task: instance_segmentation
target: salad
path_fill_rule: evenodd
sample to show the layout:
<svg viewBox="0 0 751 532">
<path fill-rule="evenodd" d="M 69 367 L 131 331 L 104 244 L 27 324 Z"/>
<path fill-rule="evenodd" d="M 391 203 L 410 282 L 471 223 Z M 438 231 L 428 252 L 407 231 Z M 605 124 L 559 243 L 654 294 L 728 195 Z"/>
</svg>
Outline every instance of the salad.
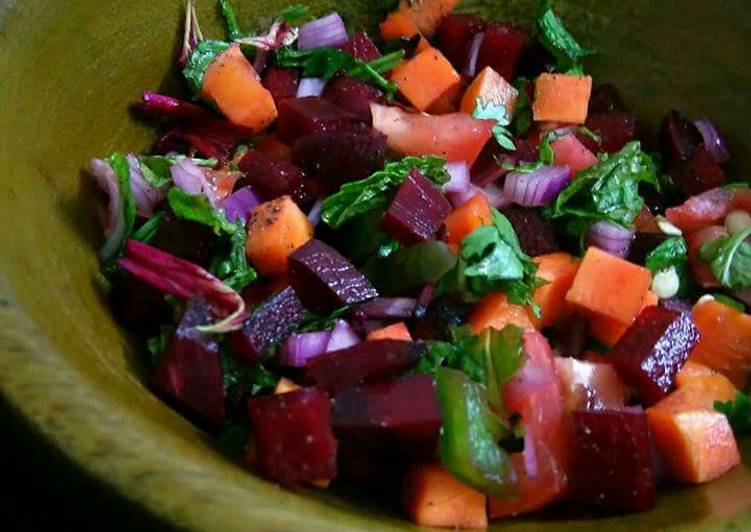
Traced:
<svg viewBox="0 0 751 532">
<path fill-rule="evenodd" d="M 377 33 L 348 27 L 337 11 L 316 18 L 305 5 L 289 6 L 260 34 L 242 28 L 228 0 L 219 0 L 228 33 L 214 40 L 202 35 L 193 0 L 186 7 L 183 48 L 177 62 L 191 96 L 184 99 L 146 91 L 136 107 L 162 130 L 150 153 L 117 153 L 91 162 L 91 172 L 108 199 L 100 257 L 118 320 L 143 338 L 154 392 L 208 432 L 247 468 L 284 487 L 337 490 L 354 484 L 397 497 L 405 515 L 419 525 L 482 528 L 491 520 L 540 511 L 556 503 L 619 512 L 642 512 L 655 506 L 657 488 L 664 483 L 704 484 L 740 464 L 738 438 L 751 431 L 751 396 L 747 392 L 751 356 L 751 190 L 727 173 L 728 145 L 713 123 L 669 111 L 656 136 L 631 112 L 612 85 L 594 85 L 582 62 L 595 51 L 572 36 L 550 0 L 542 0 L 532 30 L 454 10 L 456 0 L 401 1 L 385 10 Z"/>
</svg>

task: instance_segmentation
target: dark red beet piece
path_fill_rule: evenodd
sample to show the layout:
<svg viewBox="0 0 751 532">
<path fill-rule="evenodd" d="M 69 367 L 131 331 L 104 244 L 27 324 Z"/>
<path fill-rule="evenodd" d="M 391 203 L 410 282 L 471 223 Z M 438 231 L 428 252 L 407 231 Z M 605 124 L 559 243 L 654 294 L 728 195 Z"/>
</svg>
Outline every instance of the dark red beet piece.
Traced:
<svg viewBox="0 0 751 532">
<path fill-rule="evenodd" d="M 426 351 L 425 343 L 391 340 L 364 341 L 349 348 L 329 353 L 309 360 L 307 368 L 309 374 L 317 384 L 331 393 L 336 394 L 360 383 L 389 377 L 401 373 L 415 365 L 424 355 Z"/>
<path fill-rule="evenodd" d="M 629 253 L 628 260 L 636 264 L 644 264 L 647 256 L 657 247 L 671 236 L 663 233 L 643 232 L 637 232 L 631 246 Z"/>
<path fill-rule="evenodd" d="M 671 175 L 676 186 L 689 197 L 726 184 L 726 175 L 711 153 L 704 144 L 700 144 L 693 151 L 687 161 L 682 161 L 673 165 Z"/>
<path fill-rule="evenodd" d="M 347 126 L 358 121 L 356 117 L 328 101 L 319 97 L 311 96 L 303 98 L 294 98 L 285 100 L 278 105 L 278 116 L 276 128 L 277 137 L 283 142 L 290 145 L 302 135 L 322 131 L 333 131 Z"/>
<path fill-rule="evenodd" d="M 259 191 L 265 200 L 271 200 L 284 195 L 290 195 L 301 206 L 312 204 L 313 197 L 306 183 L 303 171 L 297 166 L 291 163 L 273 158 L 256 150 L 250 150 L 243 156 L 238 165 L 240 170 L 245 174 L 247 183 Z"/>
<path fill-rule="evenodd" d="M 559 251 L 559 246 L 552 225 L 542 219 L 536 210 L 512 207 L 502 210 L 503 214 L 508 218 L 516 233 L 522 250 L 528 255 L 533 257 Z"/>
<path fill-rule="evenodd" d="M 163 292 L 155 287 L 142 281 L 128 272 L 123 272 L 122 277 L 113 281 L 113 286 L 109 296 L 111 306 L 119 322 L 128 329 L 138 332 L 150 333 L 156 330 L 159 324 L 168 321 L 171 315 L 171 307 L 167 304 Z"/>
<path fill-rule="evenodd" d="M 517 70 L 517 75 L 522 76 L 528 79 L 535 79 L 542 73 L 555 73 L 556 61 L 552 54 L 547 50 L 542 45 L 537 39 L 533 39 L 525 45 Z"/>
<path fill-rule="evenodd" d="M 216 238 L 211 228 L 203 224 L 179 218 L 170 212 L 167 212 L 157 230 L 151 244 L 161 250 L 203 267 L 207 267 L 210 263 Z"/>
<path fill-rule="evenodd" d="M 383 103 L 385 99 L 382 91 L 371 85 L 347 76 L 340 76 L 330 82 L 327 86 L 324 96 L 332 102 L 353 115 L 362 121 L 367 123 L 372 120 L 372 115 L 370 109 L 371 103 Z"/>
<path fill-rule="evenodd" d="M 477 16 L 469 14 L 450 14 L 444 18 L 436 33 L 436 39 L 437 47 L 454 66 L 457 70 L 461 70 L 466 60 L 470 42 L 475 35 L 485 29 L 486 24 L 484 20 Z"/>
<path fill-rule="evenodd" d="M 434 340 L 451 341 L 451 329 L 465 322 L 471 311 L 471 305 L 462 302 L 445 299 L 435 299 L 428 306 L 424 316 L 416 322 L 413 332 L 415 338 L 427 340 Z"/>
<path fill-rule="evenodd" d="M 609 356 L 624 382 L 637 390 L 645 404 L 652 405 L 667 395 L 674 386 L 675 377 L 685 363 L 699 339 L 699 333 L 690 316 L 662 307 L 652 306 L 644 309 L 627 331 L 616 344 Z"/>
<path fill-rule="evenodd" d="M 228 338 L 232 354 L 238 360 L 245 363 L 251 363 L 257 361 L 273 346 L 281 342 L 299 326 L 305 312 L 301 302 L 291 287 L 287 287 L 264 302 L 257 308 L 253 312 L 243 325 L 243 329 L 231 333 Z"/>
<path fill-rule="evenodd" d="M 596 114 L 607 113 L 613 111 L 621 111 L 628 112 L 629 110 L 623 101 L 616 87 L 611 84 L 603 84 L 593 89 L 589 105 L 589 112 Z"/>
<path fill-rule="evenodd" d="M 377 297 L 379 293 L 362 274 L 344 257 L 331 247 L 318 240 L 313 239 L 289 256 L 289 271 L 290 283 L 307 308 L 319 312 L 330 312 L 344 306 L 362 302 Z"/>
<path fill-rule="evenodd" d="M 600 137 L 599 142 L 580 132 L 576 136 L 588 149 L 594 153 L 604 152 L 613 153 L 620 151 L 626 143 L 637 137 L 637 121 L 635 116 L 627 112 L 617 110 L 613 110 L 605 113 L 589 114 L 586 121 L 585 126 Z"/>
<path fill-rule="evenodd" d="M 487 66 L 491 67 L 509 82 L 514 79 L 517 65 L 528 38 L 526 33 L 518 29 L 510 23 L 500 22 L 488 24 L 485 30 L 485 36 L 478 56 L 477 71 L 479 72 Z"/>
<path fill-rule="evenodd" d="M 366 62 L 370 62 L 381 57 L 381 53 L 365 31 L 361 30 L 353 35 L 349 42 L 343 46 L 343 50 L 347 51 L 355 58 Z"/>
<path fill-rule="evenodd" d="M 293 486 L 336 477 L 337 442 L 331 428 L 331 402 L 325 391 L 312 387 L 288 393 L 252 398 L 247 402 L 252 425 L 254 429 L 256 455 L 262 474 L 270 480 L 286 486 Z"/>
<path fill-rule="evenodd" d="M 336 396 L 333 406 L 332 423 L 337 436 L 355 439 L 374 447 L 402 454 L 406 452 L 420 454 L 424 452 L 430 456 L 434 450 L 442 419 L 432 375 L 428 374 L 417 374 L 390 380 L 353 387 Z"/>
<path fill-rule="evenodd" d="M 329 131 L 319 131 L 302 136 L 292 146 L 292 160 L 310 174 L 328 183 L 338 185 L 345 182 L 362 179 L 383 168 L 387 151 L 387 138 L 364 124 L 351 124 L 345 128 Z"/>
<path fill-rule="evenodd" d="M 266 70 L 262 78 L 262 84 L 271 94 L 277 106 L 285 99 L 295 98 L 298 90 L 300 76 L 297 70 L 275 67 L 271 67 Z"/>
<path fill-rule="evenodd" d="M 224 405 L 224 392 L 219 343 L 214 336 L 201 334 L 196 327 L 211 324 L 215 319 L 207 302 L 199 297 L 189 302 L 181 321 L 161 359 L 152 377 L 152 384 L 157 392 L 190 414 L 197 416 L 200 421 L 215 429 L 223 425 L 225 416 Z"/>
<path fill-rule="evenodd" d="M 406 245 L 433 240 L 444 219 L 452 210 L 452 206 L 439 190 L 416 169 L 412 169 L 400 187 L 378 226 L 385 233 L 401 243 Z"/>
<path fill-rule="evenodd" d="M 680 161 L 687 161 L 701 140 L 701 136 L 695 126 L 686 120 L 679 111 L 673 109 L 665 118 L 661 126 L 660 135 L 660 146 L 666 161 L 670 167 Z"/>
<path fill-rule="evenodd" d="M 580 410 L 572 413 L 573 438 L 570 474 L 570 499 L 581 504 L 607 509 L 633 512 L 644 511 L 655 505 L 655 475 L 653 455 L 646 416 L 643 412 L 630 410 L 614 411 L 602 411 Z"/>
</svg>

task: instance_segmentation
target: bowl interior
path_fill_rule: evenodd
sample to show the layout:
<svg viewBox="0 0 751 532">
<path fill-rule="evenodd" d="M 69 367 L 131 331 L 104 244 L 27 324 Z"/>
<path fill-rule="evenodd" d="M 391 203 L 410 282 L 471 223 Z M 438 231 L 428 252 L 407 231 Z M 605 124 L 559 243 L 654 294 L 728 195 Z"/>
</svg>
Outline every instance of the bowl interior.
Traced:
<svg viewBox="0 0 751 532">
<path fill-rule="evenodd" d="M 95 252 L 99 238 L 96 192 L 82 172 L 91 156 L 104 156 L 115 150 L 137 151 L 150 145 L 152 128 L 134 119 L 127 109 L 143 90 L 183 91 L 171 62 L 179 45 L 183 0 L 136 1 L 36 0 L 0 0 L 0 197 L 4 205 L 0 212 L 0 391 L 9 404 L 79 467 L 164 519 L 190 529 L 241 530 L 256 528 L 335 530 L 408 528 L 394 509 L 384 510 L 367 493 L 345 497 L 312 491 L 286 492 L 250 475 L 219 454 L 209 438 L 159 401 L 145 388 L 136 345 L 114 324 L 107 307 Z M 738 179 L 751 171 L 751 139 L 745 129 L 751 110 L 751 56 L 747 53 L 751 22 L 751 4 L 737 0 L 727 2 L 664 0 L 572 0 L 561 6 L 564 17 L 583 42 L 601 51 L 588 65 L 598 82 L 615 82 L 632 108 L 656 127 L 664 111 L 676 106 L 692 117 L 709 116 L 727 134 L 735 157 L 730 173 Z M 748 462 L 719 481 L 701 488 L 667 490 L 654 511 L 630 517 L 571 518 L 564 515 L 533 517 L 498 523 L 494 528 L 592 530 L 605 525 L 615 530 L 682 525 L 688 528 L 721 528 L 728 524 L 751 526 L 751 478 Z M 513 19 L 529 25 L 535 8 L 532 1 L 467 0 L 461 5 L 497 19 Z M 351 23 L 373 25 L 378 1 L 313 1 L 316 11 L 338 8 Z M 290 2 L 279 0 L 235 0 L 241 20 L 248 27 L 258 27 Z M 213 0 L 197 0 L 205 32 L 222 36 Z"/>
</svg>

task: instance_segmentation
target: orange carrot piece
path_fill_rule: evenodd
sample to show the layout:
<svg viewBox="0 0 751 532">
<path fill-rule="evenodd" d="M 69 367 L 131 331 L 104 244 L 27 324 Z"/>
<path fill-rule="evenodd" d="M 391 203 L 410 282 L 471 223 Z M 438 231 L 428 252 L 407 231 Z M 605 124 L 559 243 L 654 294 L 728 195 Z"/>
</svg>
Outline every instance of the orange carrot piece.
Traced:
<svg viewBox="0 0 751 532">
<path fill-rule="evenodd" d="M 686 363 L 677 375 L 675 381 L 677 389 L 686 385 L 695 379 L 705 377 L 711 377 L 717 375 L 718 372 L 702 364 L 688 360 Z"/>
<path fill-rule="evenodd" d="M 546 281 L 544 285 L 536 289 L 532 299 L 541 309 L 541 319 L 530 314 L 530 319 L 539 330 L 556 324 L 568 315 L 569 311 L 566 295 L 572 285 L 579 266 L 579 261 L 567 253 L 554 253 L 536 257 L 532 260 L 538 265 L 537 276 Z"/>
<path fill-rule="evenodd" d="M 716 301 L 707 301 L 695 306 L 691 315 L 700 333 L 700 339 L 690 358 L 691 361 L 703 364 L 724 374 L 735 384 L 741 388 L 745 387 L 751 367 L 751 316 Z"/>
<path fill-rule="evenodd" d="M 612 255 L 595 247 L 590 247 L 585 254 L 571 288 L 565 297 L 567 301 L 585 313 L 600 315 L 611 318 L 625 325 L 631 324 L 641 309 L 651 282 L 651 274 L 649 270 Z"/>
<path fill-rule="evenodd" d="M 248 236 L 246 244 L 246 253 L 251 262 L 263 275 L 279 275 L 287 272 L 287 260 L 290 254 L 310 240 L 313 236 L 314 227 L 307 217 L 289 196 L 283 196 L 276 199 L 262 204 L 253 209 L 248 224 Z"/>
<path fill-rule="evenodd" d="M 444 221 L 447 243 L 456 249 L 460 245 L 462 240 L 476 229 L 484 225 L 488 225 L 492 223 L 491 207 L 487 198 L 484 194 L 478 194 L 461 204 L 448 215 Z"/>
<path fill-rule="evenodd" d="M 663 410 L 676 411 L 683 411 L 701 409 L 713 410 L 715 401 L 725 402 L 734 400 L 738 390 L 723 374 L 715 374 L 706 376 L 698 376 L 690 379 L 676 390 L 653 406 Z"/>
<path fill-rule="evenodd" d="M 425 36 L 431 36 L 437 29 L 444 17 L 452 12 L 460 0 L 401 0 L 398 11 L 407 14 Z"/>
<path fill-rule="evenodd" d="M 534 324 L 532 322 L 527 308 L 521 305 L 514 304 L 509 302 L 505 293 L 494 293 L 486 296 L 475 305 L 469 319 L 473 334 L 477 334 L 490 327 L 501 331 L 505 326 L 510 324 L 515 325 L 524 329 L 535 329 Z"/>
<path fill-rule="evenodd" d="M 254 133 L 259 133 L 271 124 L 277 116 L 277 110 L 270 92 L 264 88 L 258 75 L 241 51 L 239 45 L 233 45 L 214 60 L 206 71 L 203 82 L 202 96 L 206 99 L 215 103 L 219 109 L 232 123 L 246 127 Z"/>
<path fill-rule="evenodd" d="M 622 323 L 619 321 L 609 317 L 598 315 L 593 315 L 589 321 L 589 332 L 592 337 L 609 347 L 614 346 L 630 326 Z M 648 291 L 643 302 L 642 307 L 639 312 L 648 306 L 654 306 L 658 304 L 659 299 L 653 292 Z"/>
<path fill-rule="evenodd" d="M 412 341 L 412 338 L 408 329 L 404 322 L 399 322 L 383 328 L 371 331 L 367 336 L 366 340 L 397 340 Z"/>
<path fill-rule="evenodd" d="M 576 76 L 544 73 L 539 76 L 535 83 L 535 93 L 533 105 L 533 117 L 536 122 L 555 122 L 577 124 L 583 124 L 586 120 L 593 79 L 589 76 Z"/>
<path fill-rule="evenodd" d="M 381 34 L 384 40 L 387 41 L 402 38 L 400 37 L 410 38 L 421 33 L 420 31 L 407 12 L 396 11 L 389 14 L 386 18 L 380 25 Z"/>
<path fill-rule="evenodd" d="M 415 524 L 423 526 L 462 528 L 487 528 L 488 524 L 485 495 L 463 484 L 439 464 L 411 466 L 405 477 L 402 498 L 403 508 Z"/>
<path fill-rule="evenodd" d="M 303 388 L 291 380 L 283 377 L 278 381 L 273 394 L 283 394 L 292 392 Z"/>
<path fill-rule="evenodd" d="M 505 107 L 508 118 L 512 116 L 518 99 L 518 92 L 515 87 L 508 82 L 497 72 L 488 66 L 479 73 L 464 94 L 461 104 L 460 111 L 472 115 L 477 107 L 478 98 L 485 105 L 491 103 Z"/>
<path fill-rule="evenodd" d="M 391 78 L 397 85 L 402 94 L 417 110 L 424 112 L 445 93 L 461 82 L 461 77 L 441 52 L 434 48 L 430 48 L 422 51 L 409 60 L 398 65 L 391 73 Z"/>
<path fill-rule="evenodd" d="M 461 98 L 466 88 L 466 81 L 462 78 L 459 83 L 455 84 L 441 95 L 427 110 L 428 114 L 438 115 L 454 113 L 458 111 Z"/>
</svg>

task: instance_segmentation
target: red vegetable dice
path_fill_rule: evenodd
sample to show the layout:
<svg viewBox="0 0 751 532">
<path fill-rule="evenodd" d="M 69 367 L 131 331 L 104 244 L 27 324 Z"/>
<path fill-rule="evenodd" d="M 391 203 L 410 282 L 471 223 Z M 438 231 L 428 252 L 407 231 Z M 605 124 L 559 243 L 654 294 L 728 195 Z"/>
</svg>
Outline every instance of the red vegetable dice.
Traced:
<svg viewBox="0 0 751 532">
<path fill-rule="evenodd" d="M 692 196 L 725 185 L 727 180 L 724 172 L 711 153 L 703 144 L 699 144 L 692 152 L 688 159 L 674 164 L 671 170 L 671 176 L 676 186 L 688 196 Z"/>
<path fill-rule="evenodd" d="M 616 344 L 609 356 L 624 382 L 636 389 L 645 403 L 650 405 L 655 403 L 667 395 L 673 387 L 676 376 L 685 363 L 699 339 L 699 333 L 689 314 L 682 313 L 658 306 L 649 306 L 644 309 Z"/>
<path fill-rule="evenodd" d="M 633 512 L 643 511 L 655 506 L 655 476 L 653 452 L 646 417 L 643 411 L 626 410 L 584 411 L 575 411 L 572 416 L 573 436 L 570 475 L 570 499 L 580 504 L 608 509 Z"/>
<path fill-rule="evenodd" d="M 667 115 L 663 121 L 660 132 L 660 145 L 664 156 L 669 164 L 679 161 L 688 159 L 695 148 L 701 141 L 701 137 L 697 129 L 681 115 L 680 111 L 674 110 Z"/>
<path fill-rule="evenodd" d="M 262 474 L 270 480 L 286 486 L 291 486 L 323 480 L 333 479 L 336 475 L 337 442 L 333 434 L 330 421 L 331 403 L 327 393 L 317 388 L 306 388 L 292 392 L 249 399 L 248 405 L 251 422 L 254 430 L 256 455 Z"/>
<path fill-rule="evenodd" d="M 309 205 L 312 201 L 313 197 L 306 183 L 303 171 L 297 166 L 291 163 L 276 159 L 257 150 L 250 150 L 243 156 L 238 165 L 241 171 L 245 173 L 247 181 L 255 190 L 259 191 L 265 200 L 269 201 L 288 194 L 301 206 Z"/>
<path fill-rule="evenodd" d="M 211 324 L 215 319 L 207 302 L 199 297 L 190 301 L 178 327 L 161 358 L 152 378 L 152 384 L 156 391 L 215 430 L 223 425 L 225 416 L 223 379 L 220 358 L 220 348 L 215 336 L 203 334 L 197 330 L 198 326 Z"/>
<path fill-rule="evenodd" d="M 509 82 L 514 79 L 517 65 L 528 38 L 527 34 L 509 23 L 501 22 L 489 24 L 485 30 L 485 36 L 478 56 L 477 71 L 482 71 L 487 65 L 491 67 Z"/>
<path fill-rule="evenodd" d="M 528 209 L 517 207 L 503 209 L 502 213 L 508 218 L 518 237 L 521 248 L 528 255 L 534 257 L 555 252 L 560 249 L 552 225 L 543 219 L 535 209 Z"/>
<path fill-rule="evenodd" d="M 589 114 L 585 123 L 588 129 L 600 137 L 598 141 L 580 132 L 577 137 L 589 150 L 596 154 L 602 152 L 615 153 L 621 150 L 625 144 L 637 137 L 637 124 L 636 117 L 628 112 L 617 110 L 613 110 L 603 113 Z"/>
<path fill-rule="evenodd" d="M 370 108 L 371 103 L 384 103 L 385 99 L 382 91 L 371 85 L 347 76 L 340 76 L 330 82 L 327 86 L 324 96 L 336 105 L 347 111 L 362 121 L 368 123 L 372 120 L 372 116 Z"/>
<path fill-rule="evenodd" d="M 400 186 L 393 200 L 381 221 L 379 226 L 385 233 L 401 243 L 406 245 L 433 240 L 444 219 L 452 210 L 452 206 L 439 190 L 416 169 L 412 169 L 405 180 Z"/>
<path fill-rule="evenodd" d="M 469 44 L 474 36 L 485 29 L 486 23 L 479 17 L 471 14 L 451 14 L 445 17 L 437 31 L 436 36 L 437 47 L 454 66 L 457 70 L 461 70 L 467 58 Z"/>
<path fill-rule="evenodd" d="M 331 247 L 318 240 L 313 239 L 295 251 L 289 258 L 289 271 L 290 283 L 307 308 L 320 312 L 330 312 L 344 306 L 359 303 L 377 297 L 378 292 L 363 275 L 344 257 Z"/>
<path fill-rule="evenodd" d="M 277 107 L 284 100 L 296 97 L 299 84 L 300 76 L 297 70 L 272 67 L 265 70 L 262 80 L 262 84 L 271 94 Z"/>
<path fill-rule="evenodd" d="M 343 128 L 357 121 L 356 117 L 325 99 L 314 96 L 288 99 L 281 102 L 278 107 L 278 117 L 276 125 L 276 132 L 279 139 L 283 142 L 291 145 L 296 139 L 305 134 L 322 131 L 331 131 Z"/>
<path fill-rule="evenodd" d="M 308 373 L 318 385 L 334 394 L 365 381 L 389 377 L 402 372 L 415 365 L 424 355 L 426 351 L 425 343 L 393 340 L 364 341 L 349 348 L 316 357 L 310 360 L 308 364 Z"/>
<path fill-rule="evenodd" d="M 365 31 L 361 30 L 353 35 L 346 45 L 342 49 L 348 52 L 357 59 L 367 62 L 373 61 L 381 57 L 381 53 Z"/>
<path fill-rule="evenodd" d="M 626 406 L 627 393 L 621 380 L 611 364 L 582 361 L 572 358 L 565 358 L 557 357 L 555 360 L 557 373 L 561 381 L 567 410 L 587 410 L 622 409 Z"/>
</svg>

